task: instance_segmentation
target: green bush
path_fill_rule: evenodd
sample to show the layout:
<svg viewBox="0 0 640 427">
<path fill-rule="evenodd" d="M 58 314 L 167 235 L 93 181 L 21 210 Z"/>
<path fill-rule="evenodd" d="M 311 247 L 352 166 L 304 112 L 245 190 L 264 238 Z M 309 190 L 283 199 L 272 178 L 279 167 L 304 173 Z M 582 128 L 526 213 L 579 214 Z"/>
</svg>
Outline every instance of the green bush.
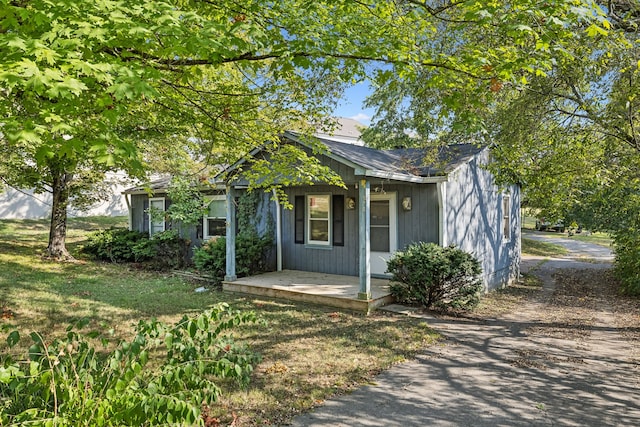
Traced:
<svg viewBox="0 0 640 427">
<path fill-rule="evenodd" d="M 183 267 L 187 261 L 187 252 L 190 244 L 188 240 L 181 238 L 175 230 L 169 230 L 156 233 L 149 239 L 141 240 L 131 248 L 135 261 L 145 263 L 153 269 L 161 270 L 179 268 Z"/>
<path fill-rule="evenodd" d="M 240 277 L 247 276 L 267 270 L 267 258 L 273 243 L 270 237 L 260 237 L 257 232 L 245 232 L 239 234 L 236 238 L 236 274 Z M 206 242 L 200 247 L 194 249 L 193 262 L 197 269 L 210 274 L 215 277 L 218 281 L 222 281 L 226 272 L 226 240 L 223 236 L 219 238 Z"/>
<path fill-rule="evenodd" d="M 88 237 L 87 243 L 82 247 L 82 252 L 100 260 L 112 262 L 132 262 L 136 259 L 133 249 L 138 243 L 148 241 L 148 234 L 121 228 L 114 228 L 91 233 Z"/>
<path fill-rule="evenodd" d="M 156 233 L 150 238 L 147 233 L 140 232 L 123 229 L 110 229 L 92 233 L 88 238 L 87 242 L 82 249 L 82 252 L 100 260 L 112 262 L 135 262 L 144 263 L 151 268 L 160 270 L 184 267 L 186 262 L 189 245 L 189 241 L 179 237 L 176 231 L 172 230 Z"/>
<path fill-rule="evenodd" d="M 622 293 L 629 295 L 640 295 L 640 231 L 633 229 L 627 229 L 625 230 L 620 230 L 614 233 L 613 238 L 615 255 L 614 270 L 616 277 L 620 280 Z"/>
<path fill-rule="evenodd" d="M 201 247 L 194 248 L 193 261 L 196 268 L 202 272 L 206 272 L 215 277 L 218 281 L 222 281 L 225 275 L 226 261 L 226 239 L 222 237 L 206 241 Z"/>
<path fill-rule="evenodd" d="M 387 271 L 392 274 L 391 291 L 399 302 L 418 303 L 428 308 L 447 308 L 470 309 L 476 306 L 479 302 L 479 297 L 483 287 L 480 275 L 482 271 L 479 261 L 469 254 L 452 246 L 443 248 L 433 243 L 420 242 L 409 246 L 405 251 L 398 252 L 387 262 Z"/>
<path fill-rule="evenodd" d="M 215 382 L 221 378 L 234 378 L 243 386 L 247 386 L 254 365 L 259 362 L 260 356 L 234 341 L 229 331 L 236 326 L 257 321 L 255 314 L 230 310 L 227 304 L 219 304 L 215 308 L 194 317 L 185 316 L 173 327 L 157 321 L 139 321 L 133 341 L 120 341 L 114 347 L 103 337 L 104 349 L 96 350 L 93 343 L 97 341 L 98 333 L 79 334 L 74 326 L 68 327 L 67 337 L 50 342 L 37 333 L 30 334 L 32 343 L 24 359 L 17 361 L 4 354 L 0 360 L 0 425 L 104 426 L 123 425 L 204 425 L 200 408 L 217 400 L 222 392 Z M 19 332 L 13 331 L 6 340 L 11 348 L 21 340 Z M 81 327 L 87 325 L 85 321 L 75 326 Z M 114 348 L 107 353 L 105 348 Z"/>
</svg>

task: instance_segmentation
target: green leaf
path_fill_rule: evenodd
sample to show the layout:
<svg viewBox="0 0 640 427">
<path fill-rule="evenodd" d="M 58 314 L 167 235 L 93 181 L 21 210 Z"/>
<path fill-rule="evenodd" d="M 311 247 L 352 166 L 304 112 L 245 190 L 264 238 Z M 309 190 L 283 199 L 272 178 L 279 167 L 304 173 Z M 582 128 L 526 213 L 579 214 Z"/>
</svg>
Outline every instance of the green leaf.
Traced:
<svg viewBox="0 0 640 427">
<path fill-rule="evenodd" d="M 593 23 L 586 29 L 587 35 L 590 37 L 594 37 L 598 35 L 606 36 L 608 35 L 608 31 Z"/>
<path fill-rule="evenodd" d="M 140 362 L 143 366 L 147 364 L 149 357 L 148 351 L 144 350 L 145 351 L 140 352 L 139 357 Z"/>
<path fill-rule="evenodd" d="M 17 367 L 13 366 L 6 367 L 0 366 L 0 383 L 7 384 L 9 384 L 13 379 L 17 372 L 19 372 Z"/>
<path fill-rule="evenodd" d="M 20 339 L 20 335 L 18 331 L 12 331 L 8 336 L 6 341 L 10 349 L 18 343 Z"/>
<path fill-rule="evenodd" d="M 198 330 L 197 325 L 196 323 L 191 320 L 188 321 L 187 328 L 188 332 L 191 338 L 194 338 L 196 335 Z"/>
<path fill-rule="evenodd" d="M 127 382 L 121 379 L 118 379 L 115 386 L 115 390 L 119 392 L 120 392 L 124 391 L 127 387 Z"/>
</svg>

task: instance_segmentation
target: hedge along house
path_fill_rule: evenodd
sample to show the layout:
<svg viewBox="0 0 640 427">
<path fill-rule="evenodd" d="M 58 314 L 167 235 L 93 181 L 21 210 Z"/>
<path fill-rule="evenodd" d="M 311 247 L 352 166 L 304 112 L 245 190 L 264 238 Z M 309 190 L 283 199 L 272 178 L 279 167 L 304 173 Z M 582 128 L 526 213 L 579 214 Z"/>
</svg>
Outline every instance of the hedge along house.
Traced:
<svg viewBox="0 0 640 427">
<path fill-rule="evenodd" d="M 277 208 L 276 235 L 279 269 L 359 277 L 358 299 L 371 300 L 371 278 L 387 277 L 386 262 L 395 252 L 416 241 L 433 242 L 443 246 L 454 245 L 474 255 L 481 261 L 485 288 L 489 290 L 506 284 L 518 275 L 520 258 L 520 190 L 516 184 L 500 189 L 495 183 L 493 177 L 483 166 L 489 161 L 489 150 L 466 144 L 449 146 L 442 150 L 436 166 L 423 166 L 424 151 L 416 149 L 378 150 L 357 145 L 319 138 L 327 147 L 326 153 L 320 155 L 321 162 L 341 175 L 347 189 L 322 184 L 286 187 L 285 193 L 294 206 L 292 210 Z M 237 189 L 247 185 L 239 171 L 245 160 L 227 169 L 227 197 L 232 198 Z M 233 239 L 227 239 L 227 260 L 226 284 L 233 284 L 237 279 L 235 269 L 235 245 Z M 283 138 L 284 144 L 297 144 L 311 154 L 311 148 L 296 133 L 286 132 Z M 227 235 L 234 235 L 235 211 L 227 208 Z M 258 155 L 261 149 L 257 149 L 251 154 Z"/>
</svg>

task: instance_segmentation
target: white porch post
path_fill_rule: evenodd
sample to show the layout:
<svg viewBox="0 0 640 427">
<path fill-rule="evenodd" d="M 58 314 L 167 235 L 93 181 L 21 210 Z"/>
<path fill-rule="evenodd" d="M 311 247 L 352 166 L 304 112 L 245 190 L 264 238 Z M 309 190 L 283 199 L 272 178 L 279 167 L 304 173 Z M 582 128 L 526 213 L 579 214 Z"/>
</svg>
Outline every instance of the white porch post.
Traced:
<svg viewBox="0 0 640 427">
<path fill-rule="evenodd" d="M 273 197 L 275 201 L 276 215 L 276 251 L 277 271 L 282 271 L 283 267 L 282 248 L 282 227 L 281 208 L 279 200 L 277 193 L 275 189 L 273 189 Z"/>
<path fill-rule="evenodd" d="M 226 190 L 226 274 L 224 280 L 227 281 L 234 281 L 237 279 L 236 272 L 236 221 L 235 196 L 235 190 L 231 185 L 227 185 Z"/>
<path fill-rule="evenodd" d="M 445 247 L 448 245 L 447 220 L 447 201 L 446 182 L 439 182 L 436 184 L 437 188 L 439 207 L 439 215 L 440 219 L 439 223 L 439 243 L 441 247 Z"/>
<path fill-rule="evenodd" d="M 371 299 L 371 277 L 370 254 L 370 185 L 369 181 L 365 179 L 361 179 L 359 185 L 359 277 L 360 287 L 358 295 L 358 299 L 368 300 Z"/>
<path fill-rule="evenodd" d="M 124 196 L 126 203 L 128 211 L 128 230 L 131 231 L 133 230 L 133 215 L 130 197 L 129 194 L 125 194 Z"/>
</svg>

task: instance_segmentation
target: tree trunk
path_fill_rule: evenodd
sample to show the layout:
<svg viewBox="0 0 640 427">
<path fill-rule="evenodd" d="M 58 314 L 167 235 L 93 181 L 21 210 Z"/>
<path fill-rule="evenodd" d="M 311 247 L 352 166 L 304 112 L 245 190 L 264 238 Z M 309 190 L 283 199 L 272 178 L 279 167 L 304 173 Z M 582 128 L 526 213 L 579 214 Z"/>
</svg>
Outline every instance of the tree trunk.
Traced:
<svg viewBox="0 0 640 427">
<path fill-rule="evenodd" d="M 72 174 L 66 173 L 63 168 L 58 165 L 51 165 L 50 169 L 52 176 L 52 209 L 50 226 L 49 241 L 46 253 L 48 257 L 60 260 L 68 260 L 73 258 L 66 249 L 66 242 L 67 210 L 69 199 L 69 190 L 68 185 L 72 178 Z"/>
</svg>

